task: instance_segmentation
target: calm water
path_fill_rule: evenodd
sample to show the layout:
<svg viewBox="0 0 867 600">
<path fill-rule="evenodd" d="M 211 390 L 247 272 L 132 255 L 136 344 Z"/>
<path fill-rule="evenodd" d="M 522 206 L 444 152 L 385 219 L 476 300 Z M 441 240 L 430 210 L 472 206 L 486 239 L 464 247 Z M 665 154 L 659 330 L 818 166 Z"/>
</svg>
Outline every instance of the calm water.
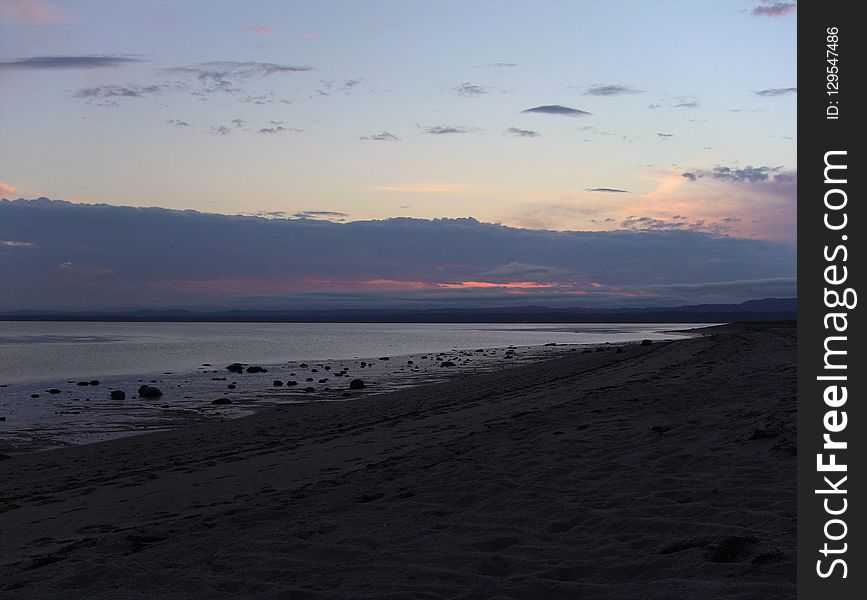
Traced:
<svg viewBox="0 0 867 600">
<path fill-rule="evenodd" d="M 0 322 L 0 385 L 74 378 L 95 378 L 123 375 L 141 375 L 166 371 L 193 371 L 203 363 L 222 365 L 234 362 L 271 364 L 292 360 L 346 359 L 463 349 L 541 345 L 552 342 L 560 344 L 585 344 L 683 337 L 670 332 L 703 325 L 679 324 L 555 324 L 533 325 L 511 324 L 368 324 L 240 323 L 107 323 L 85 322 Z"/>
</svg>

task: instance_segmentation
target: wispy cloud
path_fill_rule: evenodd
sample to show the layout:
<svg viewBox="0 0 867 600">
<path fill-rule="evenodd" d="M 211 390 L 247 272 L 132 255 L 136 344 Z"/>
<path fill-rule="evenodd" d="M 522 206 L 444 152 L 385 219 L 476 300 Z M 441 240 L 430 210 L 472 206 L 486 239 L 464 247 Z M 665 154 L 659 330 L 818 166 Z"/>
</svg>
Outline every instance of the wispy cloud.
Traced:
<svg viewBox="0 0 867 600">
<path fill-rule="evenodd" d="M 592 114 L 583 110 L 582 110 L 559 105 L 543 105 L 523 110 L 522 113 L 533 113 L 574 117 L 578 117 Z"/>
<path fill-rule="evenodd" d="M 166 123 L 173 126 L 183 128 L 190 127 L 190 123 L 186 121 L 177 119 L 167 119 Z"/>
<path fill-rule="evenodd" d="M 16 188 L 10 184 L 6 183 L 7 182 L 0 181 L 0 196 L 8 196 L 13 194 L 16 192 Z"/>
<path fill-rule="evenodd" d="M 302 35 L 301 37 L 306 40 L 315 40 L 320 38 L 320 35 L 316 33 L 307 33 Z"/>
<path fill-rule="evenodd" d="M 682 177 L 688 180 L 693 181 L 703 177 L 708 177 L 714 179 L 741 182 L 745 181 L 754 183 L 767 181 L 773 176 L 781 176 L 785 178 L 790 175 L 783 173 L 783 167 L 774 167 L 762 166 L 758 167 L 748 166 L 741 168 L 734 168 L 723 165 L 715 165 L 712 170 L 695 170 L 682 173 Z"/>
<path fill-rule="evenodd" d="M 489 89 L 485 87 L 467 82 L 464 82 L 450 89 L 459 96 L 470 97 L 480 96 L 489 93 Z"/>
<path fill-rule="evenodd" d="M 228 126 L 219 125 L 221 126 L 212 126 L 209 131 L 210 134 L 223 136 L 228 135 L 232 132 Z"/>
<path fill-rule="evenodd" d="M 770 88 L 756 91 L 752 92 L 756 95 L 763 97 L 774 97 L 797 93 L 797 87 L 789 87 L 787 88 Z"/>
<path fill-rule="evenodd" d="M 34 244 L 30 242 L 15 240 L 0 240 L 0 245 L 8 247 L 30 248 L 34 247 Z"/>
<path fill-rule="evenodd" d="M 761 0 L 761 5 L 754 7 L 751 11 L 752 16 L 775 17 L 785 16 L 795 11 L 797 7 L 797 2 L 785 2 L 773 0 Z"/>
<path fill-rule="evenodd" d="M 391 133 L 386 131 L 382 131 L 382 132 L 365 136 L 359 137 L 360 140 L 379 141 L 399 141 L 399 137 Z"/>
<path fill-rule="evenodd" d="M 610 193 L 631 193 L 627 190 L 620 189 L 616 188 L 602 187 L 595 188 L 589 188 L 585 191 L 593 192 Z"/>
<path fill-rule="evenodd" d="M 165 72 L 190 78 L 198 82 L 202 87 L 199 93 L 222 92 L 234 93 L 241 91 L 241 85 L 248 81 L 260 79 L 277 74 L 287 74 L 312 71 L 313 67 L 249 61 L 245 62 L 227 61 L 211 61 L 190 66 L 177 67 L 165 69 Z"/>
<path fill-rule="evenodd" d="M 260 128 L 257 131 L 258 134 L 273 134 L 290 131 L 295 132 L 303 132 L 303 130 L 298 128 L 287 127 L 279 123 L 273 123 L 268 126 Z"/>
<path fill-rule="evenodd" d="M 66 12 L 57 4 L 43 0 L 0 0 L 0 20 L 26 24 L 44 25 L 64 21 L 68 19 Z"/>
<path fill-rule="evenodd" d="M 365 80 L 361 78 L 356 78 L 339 82 L 328 80 L 322 80 L 320 88 L 315 91 L 320 96 L 326 97 L 335 94 L 349 95 L 354 89 L 362 84 Z"/>
<path fill-rule="evenodd" d="M 511 127 L 506 130 L 506 133 L 515 137 L 530 138 L 541 137 L 541 134 L 535 131 Z"/>
<path fill-rule="evenodd" d="M 644 91 L 627 86 L 621 85 L 600 85 L 602 84 L 589 86 L 585 92 L 585 95 L 600 96 L 612 96 L 634 94 Z"/>
<path fill-rule="evenodd" d="M 692 98 L 682 98 L 675 102 L 672 106 L 675 108 L 688 108 L 686 109 L 698 108 L 700 105 L 700 101 L 696 99 Z"/>
<path fill-rule="evenodd" d="M 467 133 L 475 130 L 474 128 L 457 126 L 418 126 L 424 134 L 438 135 L 459 134 Z"/>
<path fill-rule="evenodd" d="M 673 134 L 660 132 L 656 134 L 659 138 L 666 139 L 673 137 Z"/>
<path fill-rule="evenodd" d="M 246 28 L 249 33 L 256 36 L 268 35 L 273 34 L 275 30 L 274 27 L 266 25 L 253 25 Z"/>
<path fill-rule="evenodd" d="M 0 61 L 0 70 L 46 70 L 69 69 L 85 69 L 115 67 L 141 62 L 141 59 L 128 56 L 114 55 L 54 55 L 50 56 L 40 56 L 16 59 L 5 61 Z"/>
<path fill-rule="evenodd" d="M 161 94 L 167 90 L 169 86 L 163 85 L 150 85 L 146 86 L 138 85 L 104 85 L 106 86 L 90 87 L 83 88 L 72 94 L 73 98 L 89 101 L 92 100 L 103 101 L 107 100 L 112 101 L 121 98 L 143 98 Z M 117 103 L 110 102 L 111 106 Z"/>
<path fill-rule="evenodd" d="M 311 210 L 307 211 L 304 211 L 293 213 L 291 217 L 298 219 L 322 220 L 342 222 L 349 216 L 348 213 L 336 211 L 320 210 Z"/>
</svg>

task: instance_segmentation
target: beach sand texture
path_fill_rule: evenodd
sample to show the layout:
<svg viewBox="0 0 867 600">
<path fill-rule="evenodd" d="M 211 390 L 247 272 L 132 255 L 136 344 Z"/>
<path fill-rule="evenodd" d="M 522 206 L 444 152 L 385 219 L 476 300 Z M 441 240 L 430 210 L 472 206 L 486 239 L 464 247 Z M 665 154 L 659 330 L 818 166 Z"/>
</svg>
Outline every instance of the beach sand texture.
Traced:
<svg viewBox="0 0 867 600">
<path fill-rule="evenodd" d="M 375 598 L 482 598 L 643 599 L 790 598 L 795 596 L 795 328 L 791 324 L 719 327 L 700 338 L 584 354 L 338 404 L 288 405 L 236 420 L 0 460 L 0 596 L 11 599 L 261 598 L 288 599 Z"/>
</svg>

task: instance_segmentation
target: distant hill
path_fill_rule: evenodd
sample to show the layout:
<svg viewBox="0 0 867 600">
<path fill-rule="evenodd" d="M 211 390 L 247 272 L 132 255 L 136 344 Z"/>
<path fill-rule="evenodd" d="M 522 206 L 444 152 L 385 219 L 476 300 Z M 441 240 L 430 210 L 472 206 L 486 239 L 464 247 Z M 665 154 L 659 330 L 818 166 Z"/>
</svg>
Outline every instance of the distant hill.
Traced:
<svg viewBox="0 0 867 600">
<path fill-rule="evenodd" d="M 703 323 L 745 321 L 776 321 L 796 319 L 796 298 L 766 298 L 735 304 L 706 304 L 670 307 L 623 308 L 606 309 L 577 307 L 555 308 L 540 306 L 506 307 L 502 308 L 428 309 L 417 310 L 393 309 L 305 310 L 279 311 L 246 311 L 198 312 L 182 310 L 144 310 L 128 312 L 45 312 L 23 311 L 0 314 L 0 320 L 11 320 L 170 322 L 320 322 L 368 323 L 375 322 L 433 323 L 464 322 L 505 323 L 676 322 L 692 322 Z"/>
</svg>

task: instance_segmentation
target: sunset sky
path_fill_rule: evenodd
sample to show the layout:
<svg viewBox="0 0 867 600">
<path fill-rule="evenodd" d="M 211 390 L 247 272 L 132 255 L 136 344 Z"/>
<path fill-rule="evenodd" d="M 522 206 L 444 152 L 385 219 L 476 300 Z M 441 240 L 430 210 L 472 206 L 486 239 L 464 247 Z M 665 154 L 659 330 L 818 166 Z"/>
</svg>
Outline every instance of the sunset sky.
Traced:
<svg viewBox="0 0 867 600">
<path fill-rule="evenodd" d="M 795 239 L 796 138 L 796 10 L 793 3 L 770 1 L 409 1 L 96 1 L 0 0 L 0 198 L 48 198 L 83 204 L 163 208 L 276 219 L 324 219 L 340 223 L 407 217 L 422 219 L 472 217 L 482 222 L 532 230 L 690 232 L 794 245 Z M 0 258 L 29 247 L 2 242 L 35 243 L 0 230 Z M 780 276 L 793 277 L 794 254 L 779 269 Z"/>
</svg>

